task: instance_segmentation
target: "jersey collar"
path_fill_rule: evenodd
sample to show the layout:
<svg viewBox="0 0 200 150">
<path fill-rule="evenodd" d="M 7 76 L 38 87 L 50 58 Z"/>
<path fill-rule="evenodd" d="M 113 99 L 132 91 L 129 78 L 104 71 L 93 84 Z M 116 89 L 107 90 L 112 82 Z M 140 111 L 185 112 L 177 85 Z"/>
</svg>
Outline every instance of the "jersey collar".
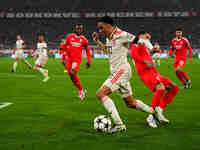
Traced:
<svg viewBox="0 0 200 150">
<path fill-rule="evenodd" d="M 116 27 L 118 26 L 114 26 L 110 36 L 109 39 L 112 39 L 118 28 Z"/>
</svg>

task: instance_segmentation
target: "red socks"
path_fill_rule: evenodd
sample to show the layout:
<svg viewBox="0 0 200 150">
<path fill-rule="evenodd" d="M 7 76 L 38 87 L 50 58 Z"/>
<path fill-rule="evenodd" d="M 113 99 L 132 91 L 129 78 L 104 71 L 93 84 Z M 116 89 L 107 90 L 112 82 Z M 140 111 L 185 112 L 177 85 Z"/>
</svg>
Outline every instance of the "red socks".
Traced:
<svg viewBox="0 0 200 150">
<path fill-rule="evenodd" d="M 154 92 L 154 97 L 153 95 L 152 103 L 151 107 L 154 108 L 158 106 L 159 106 L 160 103 L 162 98 L 163 98 L 164 94 L 165 91 L 163 90 L 156 90 L 156 92 Z"/>
<path fill-rule="evenodd" d="M 183 70 L 181 71 L 176 71 L 176 74 L 179 79 L 182 83 L 183 85 L 186 84 L 186 83 L 189 79 L 185 72 Z"/>
<path fill-rule="evenodd" d="M 185 72 L 183 70 L 179 72 L 181 73 L 181 74 L 185 79 L 187 82 L 189 79 Z"/>
<path fill-rule="evenodd" d="M 180 71 L 176 71 L 176 75 L 183 85 L 186 83 L 183 76 L 182 77 L 182 73 Z"/>
<path fill-rule="evenodd" d="M 71 75 L 70 73 L 70 77 L 75 86 L 79 89 L 80 92 L 82 90 L 82 86 L 80 82 L 80 80 L 77 74 Z"/>
<path fill-rule="evenodd" d="M 160 106 L 162 109 L 166 108 L 168 104 L 170 104 L 178 92 L 179 90 L 178 86 L 175 86 L 171 87 L 165 95 L 160 104 Z"/>
</svg>

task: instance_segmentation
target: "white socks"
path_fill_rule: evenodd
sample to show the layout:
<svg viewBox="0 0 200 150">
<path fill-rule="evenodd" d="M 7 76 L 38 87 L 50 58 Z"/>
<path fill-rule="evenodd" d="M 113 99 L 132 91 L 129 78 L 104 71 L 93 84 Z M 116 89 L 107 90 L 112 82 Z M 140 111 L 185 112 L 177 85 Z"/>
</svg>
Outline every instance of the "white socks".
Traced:
<svg viewBox="0 0 200 150">
<path fill-rule="evenodd" d="M 136 109 L 140 110 L 144 112 L 146 112 L 152 114 L 154 112 L 153 108 L 152 108 L 149 106 L 145 104 L 141 101 L 140 100 L 136 100 Z"/>
<path fill-rule="evenodd" d="M 31 69 L 32 67 L 32 65 L 26 60 L 24 60 L 24 63 L 30 67 Z"/>
<path fill-rule="evenodd" d="M 115 106 L 115 105 L 111 99 L 107 96 L 106 96 L 102 99 L 103 103 L 103 104 L 106 109 L 110 114 L 115 124 L 123 124 L 123 122 L 122 122 L 118 112 Z"/>
<path fill-rule="evenodd" d="M 18 62 L 16 60 L 13 65 L 13 70 L 16 71 L 16 69 Z"/>
<path fill-rule="evenodd" d="M 47 76 L 46 71 L 47 73 L 47 70 L 42 68 L 37 67 L 36 69 L 39 71 L 40 71 L 40 72 L 45 78 Z"/>
<path fill-rule="evenodd" d="M 159 67 L 160 65 L 160 59 L 157 60 Z"/>
</svg>

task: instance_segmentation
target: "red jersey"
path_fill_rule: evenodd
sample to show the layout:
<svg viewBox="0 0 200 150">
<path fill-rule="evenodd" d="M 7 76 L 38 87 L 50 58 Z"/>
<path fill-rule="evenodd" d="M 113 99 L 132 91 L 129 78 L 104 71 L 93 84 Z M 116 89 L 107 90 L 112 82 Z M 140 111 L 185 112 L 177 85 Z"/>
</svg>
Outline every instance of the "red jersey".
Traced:
<svg viewBox="0 0 200 150">
<path fill-rule="evenodd" d="M 189 49 L 189 55 L 192 60 L 192 49 L 189 42 L 186 38 L 182 37 L 181 39 L 174 38 L 171 43 L 170 51 L 169 52 L 168 57 L 169 55 L 170 57 L 175 50 L 175 59 L 181 59 L 186 60 L 187 58 L 187 49 Z"/>
<path fill-rule="evenodd" d="M 78 36 L 75 34 L 69 34 L 66 38 L 64 47 L 66 48 L 67 46 L 68 48 L 69 57 L 76 58 L 81 60 L 82 56 L 82 52 L 84 48 L 85 48 L 87 56 L 88 62 L 92 61 L 91 60 L 91 58 L 90 51 L 87 39 L 83 36 L 82 35 Z"/>
<path fill-rule="evenodd" d="M 149 66 L 146 63 L 145 65 L 145 61 L 148 62 L 153 63 L 152 58 L 150 55 L 149 51 L 148 50 L 144 45 L 140 45 L 132 44 L 130 48 L 131 59 L 132 58 L 134 60 L 136 69 L 138 74 L 140 74 L 144 72 L 145 70 L 154 69 L 156 69 Z"/>
</svg>

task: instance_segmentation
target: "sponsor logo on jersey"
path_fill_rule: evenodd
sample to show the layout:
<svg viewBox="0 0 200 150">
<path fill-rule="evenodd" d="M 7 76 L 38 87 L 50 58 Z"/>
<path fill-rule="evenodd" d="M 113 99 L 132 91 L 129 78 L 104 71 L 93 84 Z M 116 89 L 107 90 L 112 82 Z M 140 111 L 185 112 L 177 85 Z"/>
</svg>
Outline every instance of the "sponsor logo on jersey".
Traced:
<svg viewBox="0 0 200 150">
<path fill-rule="evenodd" d="M 181 49 L 182 47 L 182 45 L 176 45 L 176 47 L 175 45 L 176 49 Z"/>
<path fill-rule="evenodd" d="M 81 46 L 81 43 L 75 42 L 71 42 L 72 46 L 79 47 Z"/>
</svg>

